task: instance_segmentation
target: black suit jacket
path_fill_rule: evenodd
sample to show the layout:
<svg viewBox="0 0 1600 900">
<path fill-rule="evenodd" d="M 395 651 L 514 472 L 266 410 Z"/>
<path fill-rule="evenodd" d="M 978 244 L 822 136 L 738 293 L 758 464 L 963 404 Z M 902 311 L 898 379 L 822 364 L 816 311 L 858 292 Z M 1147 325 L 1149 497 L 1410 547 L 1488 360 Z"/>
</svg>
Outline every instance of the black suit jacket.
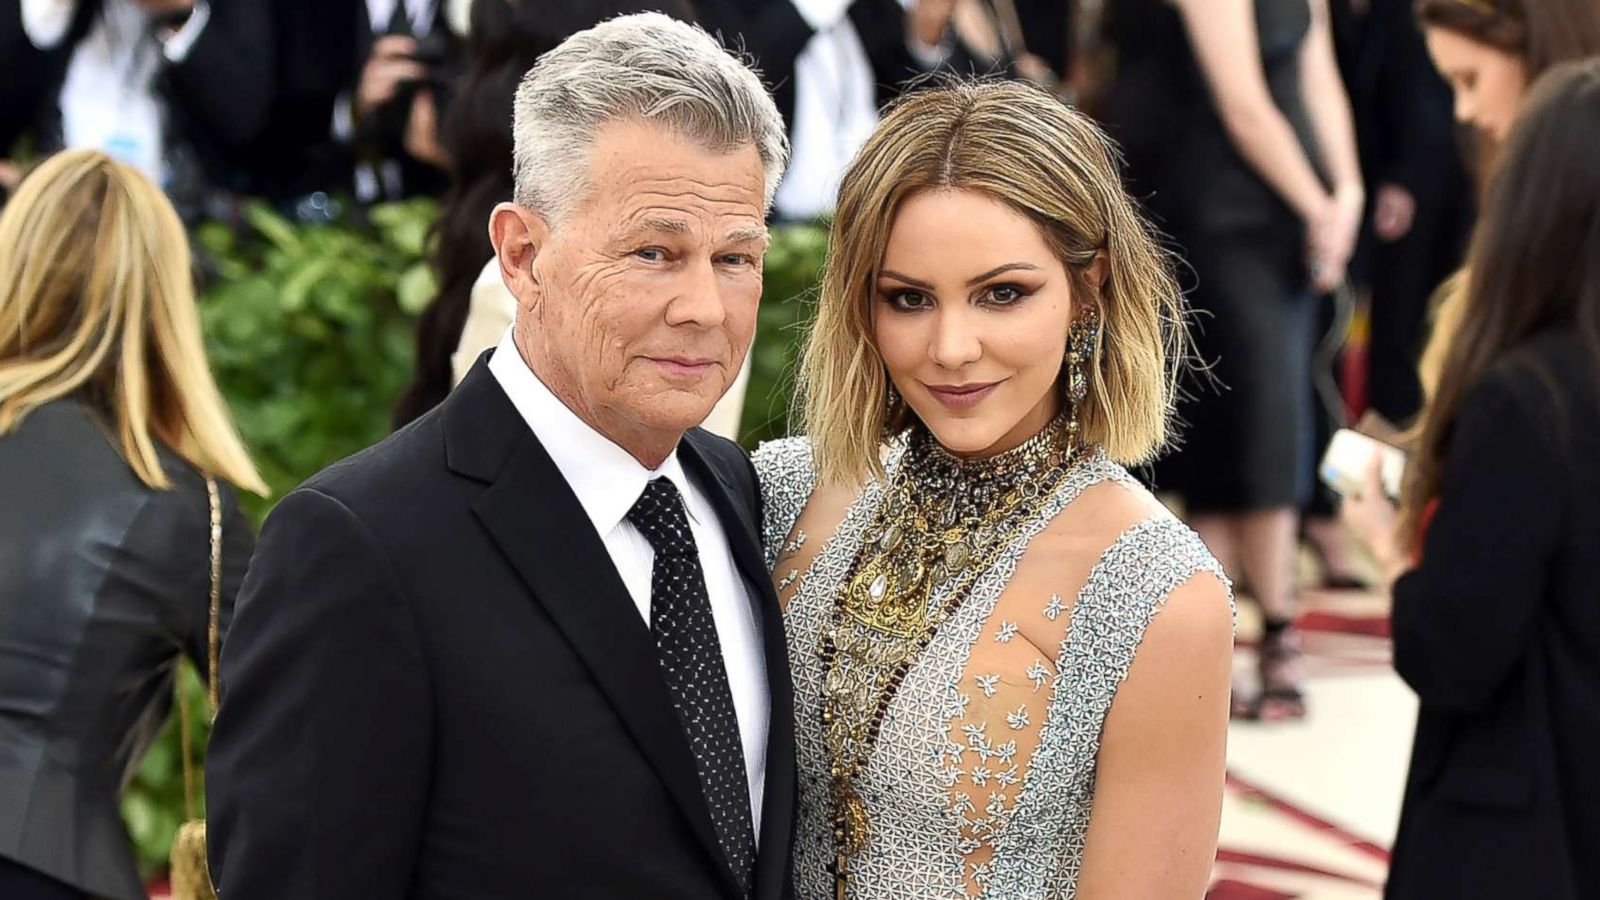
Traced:
<svg viewBox="0 0 1600 900">
<path fill-rule="evenodd" d="M 1556 900 L 1600 897 L 1600 602 L 1600 467 L 1600 362 L 1572 332 L 1540 336 L 1492 372 L 1466 397 L 1454 426 L 1440 505 L 1426 537 L 1421 564 L 1394 586 L 1394 665 L 1421 700 L 1415 743 L 1386 897 L 1422 900 L 1527 897 Z"/>
<path fill-rule="evenodd" d="M 673 710 L 649 632 L 572 490 L 489 371 L 484 357 L 445 403 L 382 443 L 325 471 L 288 496 L 266 522 L 222 661 L 222 702 L 206 766 L 212 874 L 227 900 L 386 898 L 733 898 L 739 896 L 706 807 L 690 748 Z M 735 444 L 696 430 L 679 445 L 682 463 L 715 505 L 761 623 L 771 700 L 767 779 L 753 897 L 776 899 L 787 891 L 795 798 L 792 694 L 779 609 L 758 547 L 759 497 L 752 467 Z"/>
</svg>

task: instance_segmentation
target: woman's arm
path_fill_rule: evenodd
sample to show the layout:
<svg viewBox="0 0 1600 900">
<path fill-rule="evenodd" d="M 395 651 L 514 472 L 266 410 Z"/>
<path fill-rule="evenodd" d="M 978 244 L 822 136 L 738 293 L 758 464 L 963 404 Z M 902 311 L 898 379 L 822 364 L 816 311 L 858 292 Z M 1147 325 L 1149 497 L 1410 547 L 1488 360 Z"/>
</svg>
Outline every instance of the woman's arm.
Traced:
<svg viewBox="0 0 1600 900">
<path fill-rule="evenodd" d="M 1336 191 L 1362 192 L 1362 177 L 1359 166 L 1351 107 L 1337 65 L 1327 4 L 1327 0 L 1311 0 L 1312 25 L 1301 49 L 1301 89 L 1307 103 L 1320 154 Z"/>
<path fill-rule="evenodd" d="M 1210 88 L 1221 121 L 1240 155 L 1305 222 L 1312 223 L 1323 217 L 1330 199 L 1290 124 L 1271 99 L 1261 61 L 1251 0 L 1170 0 L 1182 16 L 1196 58 Z"/>
<path fill-rule="evenodd" d="M 1311 0 L 1312 24 L 1300 52 L 1301 90 L 1306 102 L 1322 161 L 1333 184 L 1333 208 L 1325 220 L 1317 225 L 1312 236 L 1313 263 L 1341 275 L 1353 251 L 1365 203 L 1364 189 L 1359 165 L 1353 120 L 1348 98 L 1337 66 L 1327 0 Z"/>
<path fill-rule="evenodd" d="M 1125 681 L 1118 690 L 1102 734 L 1094 799 L 1078 893 L 1080 900 L 1132 900 L 1202 897 L 1208 883 L 1216 849 L 1224 784 L 1233 620 L 1226 589 L 1213 574 L 1199 574 L 1177 589 L 1149 626 Z"/>
</svg>

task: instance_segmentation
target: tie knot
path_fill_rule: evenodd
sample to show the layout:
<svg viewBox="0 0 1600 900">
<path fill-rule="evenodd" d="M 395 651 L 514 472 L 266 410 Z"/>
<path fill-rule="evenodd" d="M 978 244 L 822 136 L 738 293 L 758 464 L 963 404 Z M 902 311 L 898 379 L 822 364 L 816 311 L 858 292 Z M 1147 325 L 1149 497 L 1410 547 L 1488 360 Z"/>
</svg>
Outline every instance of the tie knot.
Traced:
<svg viewBox="0 0 1600 900">
<path fill-rule="evenodd" d="M 626 517 L 642 534 L 658 555 L 674 557 L 697 556 L 696 547 L 679 491 L 668 478 L 658 477 L 649 483 Z"/>
</svg>

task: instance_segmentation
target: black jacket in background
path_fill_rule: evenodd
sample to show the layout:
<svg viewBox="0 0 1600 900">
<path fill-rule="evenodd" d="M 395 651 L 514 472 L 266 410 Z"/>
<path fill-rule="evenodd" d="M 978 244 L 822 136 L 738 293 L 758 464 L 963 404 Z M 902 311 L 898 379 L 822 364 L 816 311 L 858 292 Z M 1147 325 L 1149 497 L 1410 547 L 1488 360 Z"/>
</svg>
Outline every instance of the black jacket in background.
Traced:
<svg viewBox="0 0 1600 900">
<path fill-rule="evenodd" d="M 228 187 L 242 187 L 245 177 L 238 158 L 268 130 L 274 77 L 272 32 L 269 26 L 272 0 L 212 0 L 209 20 L 181 63 L 163 63 L 156 76 L 156 90 L 165 101 L 169 141 L 193 147 L 207 180 Z M 0 159 L 23 137 L 32 136 L 37 150 L 54 151 L 62 144 L 59 97 L 75 47 L 88 33 L 102 6 L 101 0 L 80 0 L 65 38 L 46 51 L 34 47 L 22 26 L 19 1 L 0 3 Z"/>
<path fill-rule="evenodd" d="M 1463 403 L 1451 439 L 1440 504 L 1425 539 L 1421 564 L 1395 584 L 1393 618 L 1395 667 L 1421 700 L 1414 749 L 1386 895 L 1390 900 L 1534 897 L 1544 900 L 1589 900 L 1600 895 L 1600 572 L 1600 364 L 1572 333 L 1549 333 L 1526 345 L 1482 380 Z"/>
<path fill-rule="evenodd" d="M 207 765 L 211 872 L 227 900 L 348 900 L 354 898 L 465 900 L 514 897 L 700 899 L 739 896 L 706 806 L 689 743 L 676 717 L 650 633 L 574 493 L 486 366 L 487 354 L 446 401 L 379 445 L 325 471 L 288 496 L 266 522 L 222 665 L 223 698 Z M 795 800 L 792 692 L 780 613 L 758 543 L 759 497 L 751 464 L 733 443 L 693 430 L 679 446 L 682 463 L 713 503 L 761 622 L 771 706 L 765 798 L 752 897 L 776 900 L 787 893 Z"/>
<path fill-rule="evenodd" d="M 13 433 L 0 436 L 0 855 L 96 897 L 146 900 L 120 810 L 119 795 L 168 717 L 176 663 L 185 653 L 205 671 L 210 588 L 209 502 L 202 477 L 174 454 L 161 451 L 172 490 L 153 490 L 142 483 L 110 443 L 98 418 L 74 400 L 65 398 L 34 410 Z M 222 628 L 225 633 L 254 540 L 230 489 L 224 487 Z"/>
</svg>

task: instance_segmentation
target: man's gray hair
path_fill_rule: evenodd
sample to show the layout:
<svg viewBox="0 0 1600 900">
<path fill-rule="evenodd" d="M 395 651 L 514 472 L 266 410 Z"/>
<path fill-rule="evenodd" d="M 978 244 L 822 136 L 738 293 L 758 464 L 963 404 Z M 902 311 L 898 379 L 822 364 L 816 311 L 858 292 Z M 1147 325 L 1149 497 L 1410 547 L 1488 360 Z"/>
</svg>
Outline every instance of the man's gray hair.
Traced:
<svg viewBox="0 0 1600 900">
<path fill-rule="evenodd" d="M 764 167 L 765 201 L 769 208 L 788 157 L 787 135 L 781 116 L 757 73 L 700 28 L 656 12 L 620 16 L 575 34 L 541 57 L 520 83 L 514 102 L 514 167 L 515 201 L 557 222 L 578 203 L 587 187 L 589 157 L 597 130 L 610 122 L 632 119 L 658 122 L 714 151 L 727 152 L 753 143 Z"/>
</svg>

